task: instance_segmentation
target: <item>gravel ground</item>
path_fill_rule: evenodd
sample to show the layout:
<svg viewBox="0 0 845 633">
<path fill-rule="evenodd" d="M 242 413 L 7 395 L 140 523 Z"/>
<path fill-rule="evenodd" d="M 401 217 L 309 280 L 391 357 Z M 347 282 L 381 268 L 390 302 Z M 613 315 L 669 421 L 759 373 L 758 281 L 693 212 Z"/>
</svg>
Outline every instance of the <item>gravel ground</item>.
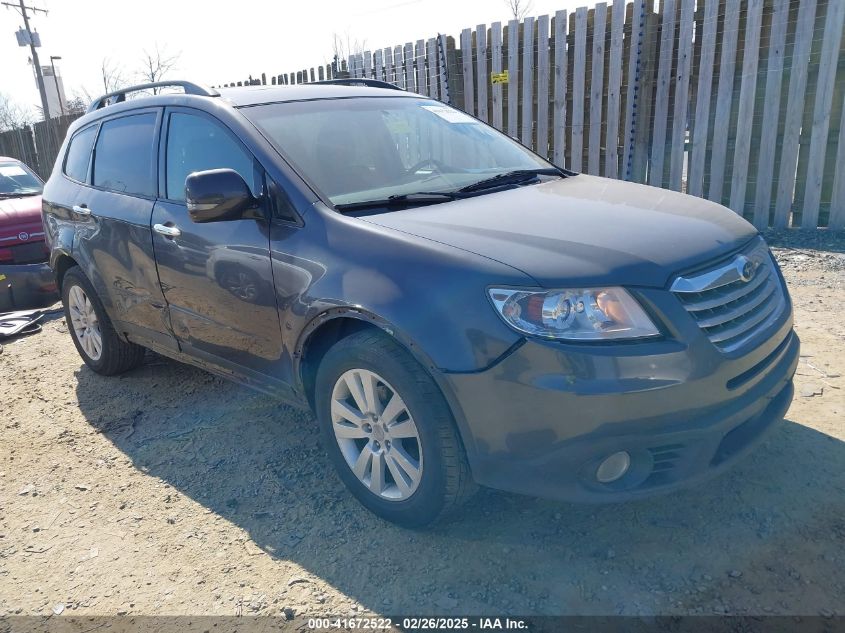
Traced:
<svg viewBox="0 0 845 633">
<path fill-rule="evenodd" d="M 845 296 L 845 235 L 794 232 L 769 235 L 791 288 L 802 347 L 795 400 L 784 422 L 755 453 L 727 474 L 694 489 L 623 505 L 579 506 L 482 490 L 456 520 L 428 531 L 407 531 L 379 521 L 354 502 L 331 471 L 311 416 L 187 366 L 151 355 L 143 367 L 115 379 L 96 376 L 81 363 L 62 320 L 46 322 L 43 333 L 8 343 L 0 357 L 3 399 L 0 409 L 0 614 L 286 614 L 301 622 L 309 616 L 376 613 L 441 614 L 845 614 L 845 379 L 845 326 L 840 315 Z"/>
</svg>

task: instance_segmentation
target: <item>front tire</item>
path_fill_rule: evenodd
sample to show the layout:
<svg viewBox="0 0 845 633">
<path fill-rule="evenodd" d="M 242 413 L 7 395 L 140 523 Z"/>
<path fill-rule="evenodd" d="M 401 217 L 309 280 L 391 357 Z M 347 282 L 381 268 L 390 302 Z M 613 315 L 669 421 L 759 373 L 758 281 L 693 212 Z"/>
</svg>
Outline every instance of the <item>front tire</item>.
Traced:
<svg viewBox="0 0 845 633">
<path fill-rule="evenodd" d="M 466 458 L 450 409 L 433 379 L 411 355 L 387 335 L 377 331 L 364 331 L 342 339 L 329 349 L 318 367 L 315 388 L 315 406 L 325 446 L 341 479 L 363 505 L 382 518 L 407 527 L 418 527 L 434 522 L 455 510 L 470 495 L 474 488 Z"/>
<path fill-rule="evenodd" d="M 95 372 L 104 375 L 115 375 L 136 367 L 143 362 L 145 349 L 138 345 L 124 341 L 115 330 L 91 283 L 78 267 L 73 267 L 66 272 L 62 282 L 62 296 L 67 326 L 77 350 L 85 363 Z"/>
</svg>

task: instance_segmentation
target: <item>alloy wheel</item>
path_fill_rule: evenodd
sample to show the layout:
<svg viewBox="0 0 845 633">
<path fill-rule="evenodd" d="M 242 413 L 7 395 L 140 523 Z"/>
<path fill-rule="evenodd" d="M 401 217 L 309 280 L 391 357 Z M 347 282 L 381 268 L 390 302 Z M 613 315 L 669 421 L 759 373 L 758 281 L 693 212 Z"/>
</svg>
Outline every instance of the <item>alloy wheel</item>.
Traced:
<svg viewBox="0 0 845 633">
<path fill-rule="evenodd" d="M 331 406 L 332 429 L 346 463 L 361 483 L 374 494 L 386 500 L 401 501 L 412 496 L 421 482 L 423 471 L 422 449 L 419 431 L 407 406 L 397 391 L 383 378 L 374 372 L 363 369 L 352 369 L 341 375 L 333 388 Z"/>
<path fill-rule="evenodd" d="M 102 352 L 102 334 L 99 321 L 91 301 L 82 288 L 77 285 L 70 287 L 68 298 L 68 305 L 72 328 L 77 339 L 84 352 L 91 360 L 96 361 L 100 359 Z"/>
</svg>

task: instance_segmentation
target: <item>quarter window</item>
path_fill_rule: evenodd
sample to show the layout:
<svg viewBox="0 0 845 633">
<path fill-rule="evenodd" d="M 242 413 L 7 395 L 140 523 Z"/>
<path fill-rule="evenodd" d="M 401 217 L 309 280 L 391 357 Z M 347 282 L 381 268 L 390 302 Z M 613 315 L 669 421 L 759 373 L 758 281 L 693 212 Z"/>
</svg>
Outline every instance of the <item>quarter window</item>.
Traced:
<svg viewBox="0 0 845 633">
<path fill-rule="evenodd" d="M 143 113 L 106 121 L 102 124 L 96 145 L 94 158 L 93 185 L 128 194 L 154 196 L 153 145 L 155 134 L 156 113 Z"/>
<path fill-rule="evenodd" d="M 185 181 L 189 174 L 198 171 L 225 168 L 233 169 L 242 176 L 255 196 L 260 188 L 256 182 L 253 159 L 226 130 L 208 118 L 179 112 L 171 113 L 169 126 L 166 159 L 166 197 L 171 200 L 185 201 Z"/>
<path fill-rule="evenodd" d="M 66 158 L 65 165 L 65 174 L 69 177 L 80 182 L 87 183 L 91 152 L 95 138 L 97 127 L 94 125 L 80 131 L 71 139 Z"/>
</svg>

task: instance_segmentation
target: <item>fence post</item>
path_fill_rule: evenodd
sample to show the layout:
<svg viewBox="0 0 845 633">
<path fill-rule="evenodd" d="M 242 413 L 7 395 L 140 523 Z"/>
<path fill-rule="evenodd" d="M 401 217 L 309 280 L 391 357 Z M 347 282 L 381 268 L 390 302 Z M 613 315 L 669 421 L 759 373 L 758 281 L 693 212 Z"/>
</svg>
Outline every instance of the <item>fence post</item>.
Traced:
<svg viewBox="0 0 845 633">
<path fill-rule="evenodd" d="M 574 61 L 573 72 L 573 100 L 571 146 L 571 168 L 575 171 L 581 171 L 583 160 L 584 111 L 585 91 L 586 56 L 587 24 L 588 12 L 587 7 L 580 7 L 576 10 L 575 19 Z"/>
<path fill-rule="evenodd" d="M 731 180 L 730 207 L 742 217 L 744 212 L 749 165 L 749 161 L 752 127 L 749 123 L 752 121 L 756 89 L 760 42 L 760 29 L 763 7 L 763 0 L 749 0 L 747 7 L 742 72 L 733 165 Z"/>
<path fill-rule="evenodd" d="M 731 106 L 733 99 L 733 91 L 740 13 L 740 0 L 727 0 L 721 44 L 721 57 L 712 143 L 710 170 L 710 185 L 707 197 L 712 201 L 720 203 L 722 199 L 726 166 L 727 146 Z"/>
<path fill-rule="evenodd" d="M 428 95 L 435 99 L 439 99 L 439 82 L 437 54 L 437 47 L 436 38 L 429 38 L 426 43 L 426 71 L 427 75 Z"/>
<path fill-rule="evenodd" d="M 840 1 L 828 3 L 821 57 L 820 61 L 818 86 L 813 111 L 813 121 L 807 171 L 807 182 L 803 204 L 801 229 L 817 228 L 824 171 L 824 164 L 831 113 L 834 86 L 845 15 L 845 2 Z M 845 166 L 839 165 L 840 171 Z"/>
<path fill-rule="evenodd" d="M 439 76 L 439 84 L 441 99 L 445 104 L 452 104 L 448 82 L 447 49 L 447 41 L 445 35 L 438 34 L 437 40 L 438 46 Z"/>
<path fill-rule="evenodd" d="M 590 86 L 590 100 L 588 142 L 588 156 L 587 173 L 594 175 L 601 175 L 601 152 L 602 112 L 604 89 L 604 66 L 607 5 L 604 1 L 595 5 L 593 14 L 592 45 L 592 62 Z"/>
<path fill-rule="evenodd" d="M 413 44 L 409 42 L 404 45 L 404 57 L 403 64 L 405 81 L 402 87 L 412 92 L 417 92 L 417 88 L 415 79 L 414 64 Z"/>
<path fill-rule="evenodd" d="M 556 12 L 554 19 L 554 88 L 553 129 L 554 145 L 553 149 L 554 165 L 563 166 L 565 159 L 566 113 L 567 71 L 567 42 L 568 22 L 567 13 L 564 9 Z"/>
<path fill-rule="evenodd" d="M 629 50 L 628 86 L 626 98 L 625 131 L 624 176 L 626 180 L 631 180 L 633 171 L 634 155 L 636 144 L 637 116 L 637 103 L 640 96 L 639 89 L 641 78 L 642 53 L 645 23 L 645 6 L 646 0 L 636 0 L 633 7 L 631 31 L 631 42 Z"/>
<path fill-rule="evenodd" d="M 383 54 L 381 49 L 377 49 L 374 54 L 374 78 L 377 80 L 384 80 L 383 71 L 383 61 L 382 54 Z"/>
<path fill-rule="evenodd" d="M 776 0 L 770 33 L 768 59 L 760 145 L 754 199 L 753 222 L 755 227 L 760 230 L 767 228 L 769 224 L 772 196 L 772 180 L 778 136 L 778 125 L 781 101 L 786 38 L 788 27 L 790 0 Z"/>
<path fill-rule="evenodd" d="M 673 114 L 670 161 L 669 187 L 677 191 L 681 190 L 682 180 L 685 158 L 686 133 L 688 121 L 690 73 L 691 69 L 694 21 L 694 0 L 682 0 L 678 44 L 678 54 L 677 69 L 675 73 L 675 98 Z"/>
<path fill-rule="evenodd" d="M 383 63 L 384 81 L 391 83 L 395 83 L 394 73 L 393 64 L 394 66 L 392 48 L 388 47 L 383 49 Z"/>
<path fill-rule="evenodd" d="M 785 228 L 789 224 L 796 178 L 796 168 L 798 156 L 802 115 L 804 110 L 809 58 L 814 32 L 814 22 L 816 7 L 816 0 L 801 0 L 795 32 L 795 40 L 791 62 L 789 91 L 783 136 L 781 140 L 781 154 L 774 219 L 774 228 Z"/>
<path fill-rule="evenodd" d="M 535 36 L 534 17 L 528 17 L 523 20 L 523 48 L 522 55 L 523 59 L 522 78 L 522 108 L 521 143 L 530 149 L 535 147 L 533 140 L 534 106 L 533 100 L 534 94 L 534 63 L 535 49 L 534 44 Z"/>
<path fill-rule="evenodd" d="M 489 77 L 487 67 L 487 52 L 486 25 L 476 25 L 476 59 L 477 101 L 477 117 L 486 122 L 489 122 L 488 107 L 488 87 Z"/>
<path fill-rule="evenodd" d="M 697 98 L 695 109 L 695 124 L 691 140 L 692 144 L 688 171 L 687 192 L 697 196 L 703 196 L 704 172 L 707 143 L 709 136 L 709 126 L 710 110 L 718 18 L 719 0 L 706 0 L 701 53 L 698 79 Z"/>
<path fill-rule="evenodd" d="M 619 124 L 621 100 L 624 25 L 625 15 L 625 0 L 613 0 L 611 11 L 611 46 L 610 50 L 607 106 L 606 146 L 605 176 L 617 179 L 619 167 Z"/>
<path fill-rule="evenodd" d="M 519 88 L 519 57 L 520 23 L 518 20 L 511 20 L 508 24 L 508 74 L 509 74 L 507 95 L 508 101 L 508 115 L 507 134 L 512 137 L 516 138 L 518 134 Z"/>
<path fill-rule="evenodd" d="M 425 67 L 425 60 L 426 52 L 424 40 L 417 40 L 415 47 L 415 62 L 416 80 L 417 92 L 424 95 L 429 95 Z"/>
<path fill-rule="evenodd" d="M 549 15 L 542 15 L 537 18 L 536 24 L 537 28 L 537 88 L 536 92 L 537 98 L 537 112 L 536 133 L 534 147 L 536 152 L 545 158 L 550 158 L 549 127 L 549 84 L 550 80 L 549 55 Z"/>
<path fill-rule="evenodd" d="M 661 21 L 662 19 L 657 86 L 657 90 L 655 98 L 651 156 L 648 181 L 650 185 L 659 187 L 663 185 L 669 100 L 671 84 L 676 8 L 676 0 L 664 0 L 661 4 Z"/>
<path fill-rule="evenodd" d="M 491 74 L 500 74 L 502 71 L 502 27 L 501 22 L 494 22 L 491 26 L 490 32 L 491 60 Z M 492 125 L 498 129 L 503 131 L 503 83 L 491 84 L 492 106 Z"/>
<path fill-rule="evenodd" d="M 405 79 L 403 71 L 403 49 L 402 45 L 397 45 L 393 47 L 392 62 L 392 81 L 397 85 L 403 89 L 406 89 Z"/>
</svg>

